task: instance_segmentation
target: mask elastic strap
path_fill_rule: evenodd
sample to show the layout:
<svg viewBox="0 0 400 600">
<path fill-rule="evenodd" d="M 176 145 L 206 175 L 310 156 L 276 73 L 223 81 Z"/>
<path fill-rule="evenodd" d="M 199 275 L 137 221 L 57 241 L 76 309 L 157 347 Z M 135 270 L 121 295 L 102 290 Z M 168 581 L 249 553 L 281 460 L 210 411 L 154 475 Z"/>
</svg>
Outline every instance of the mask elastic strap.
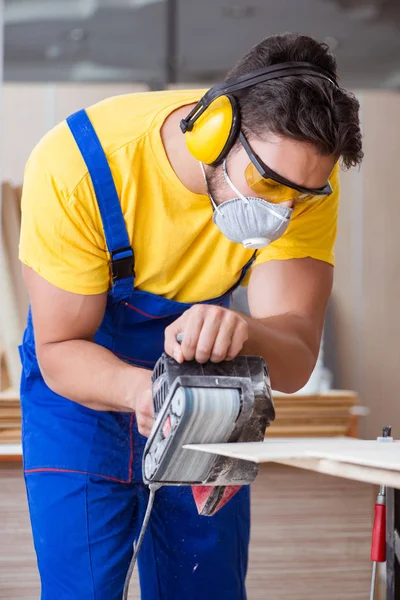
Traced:
<svg viewBox="0 0 400 600">
<path fill-rule="evenodd" d="M 199 162 L 200 166 L 204 179 L 206 185 L 206 189 L 210 199 L 213 207 L 215 211 L 219 212 L 218 206 L 216 204 L 213 199 L 211 192 L 210 192 L 206 176 L 204 166 L 202 162 Z"/>
<path fill-rule="evenodd" d="M 248 204 L 249 202 L 248 198 L 241 193 L 236 187 L 231 180 L 227 172 L 226 164 L 226 160 L 224 160 L 223 163 L 223 170 L 224 176 L 230 188 L 243 200 Z"/>
<path fill-rule="evenodd" d="M 276 217 L 285 222 L 289 220 L 293 210 L 288 207 L 285 207 L 287 210 L 289 216 L 285 216 L 281 214 L 272 208 L 271 203 L 264 201 L 267 205 L 265 208 L 271 213 L 275 215 Z"/>
</svg>

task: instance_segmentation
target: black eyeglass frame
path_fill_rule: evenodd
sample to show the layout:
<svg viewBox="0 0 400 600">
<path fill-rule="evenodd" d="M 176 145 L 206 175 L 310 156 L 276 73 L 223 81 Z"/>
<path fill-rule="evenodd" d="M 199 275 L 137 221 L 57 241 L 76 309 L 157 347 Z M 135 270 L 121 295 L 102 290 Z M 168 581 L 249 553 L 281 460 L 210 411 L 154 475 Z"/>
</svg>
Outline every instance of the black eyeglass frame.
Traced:
<svg viewBox="0 0 400 600">
<path fill-rule="evenodd" d="M 266 165 L 252 149 L 245 136 L 243 131 L 239 131 L 239 137 L 240 141 L 244 148 L 250 160 L 263 179 L 271 179 L 275 182 L 310 196 L 320 195 L 323 196 L 328 196 L 333 193 L 333 189 L 329 181 L 321 188 L 307 188 L 298 185 L 288 180 L 274 171 Z"/>
</svg>

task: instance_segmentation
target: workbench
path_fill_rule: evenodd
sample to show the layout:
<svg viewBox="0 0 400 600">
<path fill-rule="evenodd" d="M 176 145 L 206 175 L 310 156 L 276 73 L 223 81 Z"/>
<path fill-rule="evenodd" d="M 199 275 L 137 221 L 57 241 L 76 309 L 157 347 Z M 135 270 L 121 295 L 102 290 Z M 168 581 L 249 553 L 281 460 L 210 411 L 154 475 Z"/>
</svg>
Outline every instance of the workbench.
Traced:
<svg viewBox="0 0 400 600">
<path fill-rule="evenodd" d="M 255 443 L 187 445 L 188 449 L 196 450 L 259 463 L 276 463 L 367 483 L 387 486 L 387 510 L 386 533 L 387 555 L 387 579 L 386 600 L 400 600 L 400 441 L 382 442 L 348 438 L 302 439 L 281 438 L 279 439 L 266 439 L 262 442 Z"/>
</svg>

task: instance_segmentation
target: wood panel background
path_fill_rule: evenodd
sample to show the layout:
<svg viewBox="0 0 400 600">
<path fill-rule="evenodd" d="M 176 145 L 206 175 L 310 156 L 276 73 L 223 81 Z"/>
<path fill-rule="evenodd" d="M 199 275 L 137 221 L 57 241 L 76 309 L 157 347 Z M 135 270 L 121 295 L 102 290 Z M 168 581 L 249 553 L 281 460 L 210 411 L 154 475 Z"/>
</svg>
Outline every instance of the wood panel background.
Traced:
<svg viewBox="0 0 400 600">
<path fill-rule="evenodd" d="M 368 596 L 371 568 L 369 557 L 371 533 L 371 520 L 375 491 L 371 486 L 305 471 L 277 465 L 263 466 L 252 488 L 252 536 L 250 562 L 247 582 L 248 600 L 365 600 Z M 30 531 L 23 479 L 19 466 L 3 464 L 0 470 L 0 514 L 1 532 L 0 555 L 0 600 L 39 600 L 40 588 Z M 131 587 L 130 600 L 140 600 L 136 576 Z M 210 594 L 208 600 L 218 600 Z"/>
<path fill-rule="evenodd" d="M 1 176 L 3 180 L 10 180 L 17 185 L 22 182 L 25 165 L 30 153 L 45 133 L 61 121 L 74 112 L 115 95 L 144 91 L 149 88 L 144 84 L 124 83 L 23 83 L 6 82 L 2 87 L 2 102 L 0 108 L 2 135 L 5 142 L 0 147 Z M 30 98 L 28 103 L 25 98 Z"/>
<path fill-rule="evenodd" d="M 9 377 L 15 390 L 19 388 L 20 372 L 20 360 L 18 350 L 18 346 L 21 342 L 25 323 L 28 305 L 28 295 L 23 282 L 21 268 L 18 258 L 18 250 L 21 216 L 20 202 L 21 194 L 21 189 L 5 182 L 1 184 L 0 213 L 0 281 L 1 297 L 0 320 L 0 337 L 1 351 L 5 351 L 5 361 L 7 365 Z"/>
<path fill-rule="evenodd" d="M 355 169 L 342 175 L 342 194 L 338 241 L 336 250 L 337 260 L 333 298 L 333 317 L 336 340 L 335 352 L 338 366 L 338 386 L 358 391 L 361 400 L 370 410 L 370 415 L 361 421 L 361 435 L 372 439 L 379 435 L 384 424 L 392 425 L 394 437 L 400 438 L 400 408 L 399 400 L 400 378 L 400 319 L 398 308 L 400 297 L 400 195 L 397 182 L 399 167 L 400 145 L 400 95 L 395 93 L 369 91 L 358 95 L 361 102 L 365 157 L 360 171 Z"/>
</svg>

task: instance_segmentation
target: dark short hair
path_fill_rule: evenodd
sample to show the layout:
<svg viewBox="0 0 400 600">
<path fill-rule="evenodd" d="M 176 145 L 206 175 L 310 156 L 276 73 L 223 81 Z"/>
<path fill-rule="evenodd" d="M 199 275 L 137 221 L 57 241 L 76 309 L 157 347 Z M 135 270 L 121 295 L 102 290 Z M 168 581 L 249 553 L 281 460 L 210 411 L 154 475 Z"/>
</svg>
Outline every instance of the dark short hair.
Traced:
<svg viewBox="0 0 400 600">
<path fill-rule="evenodd" d="M 343 166 L 347 168 L 360 164 L 363 158 L 361 133 L 359 119 L 359 102 L 353 94 L 321 78 L 307 75 L 301 76 L 290 76 L 262 83 L 235 93 L 240 108 L 242 127 L 245 133 L 251 137 L 263 138 L 263 132 L 267 131 L 301 141 L 312 143 L 322 155 L 333 155 L 341 159 Z M 327 44 L 318 42 L 309 36 L 287 33 L 268 37 L 252 48 L 229 72 L 227 78 L 239 76 L 266 66 L 289 61 L 306 61 L 321 67 L 337 78 L 337 68 L 336 61 Z"/>
</svg>

